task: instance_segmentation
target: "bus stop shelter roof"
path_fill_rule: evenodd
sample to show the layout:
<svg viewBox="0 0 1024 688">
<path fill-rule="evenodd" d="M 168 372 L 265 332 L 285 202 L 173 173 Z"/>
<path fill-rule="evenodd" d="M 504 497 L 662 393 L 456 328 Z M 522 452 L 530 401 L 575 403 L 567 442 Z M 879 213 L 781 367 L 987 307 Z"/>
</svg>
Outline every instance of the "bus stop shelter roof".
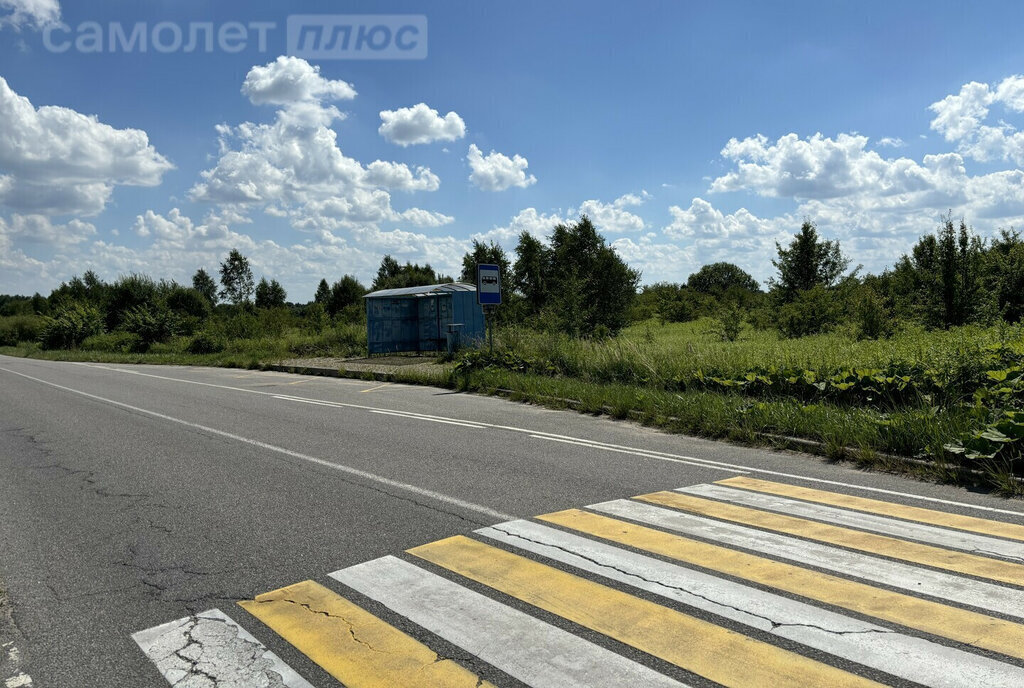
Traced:
<svg viewBox="0 0 1024 688">
<path fill-rule="evenodd" d="M 461 283 L 448 283 L 442 284 L 392 289 L 379 290 L 365 295 L 364 298 L 368 299 L 375 298 L 390 298 L 407 296 L 410 297 L 419 297 L 432 295 L 436 294 L 458 292 L 476 292 L 476 286 L 471 284 Z"/>
</svg>

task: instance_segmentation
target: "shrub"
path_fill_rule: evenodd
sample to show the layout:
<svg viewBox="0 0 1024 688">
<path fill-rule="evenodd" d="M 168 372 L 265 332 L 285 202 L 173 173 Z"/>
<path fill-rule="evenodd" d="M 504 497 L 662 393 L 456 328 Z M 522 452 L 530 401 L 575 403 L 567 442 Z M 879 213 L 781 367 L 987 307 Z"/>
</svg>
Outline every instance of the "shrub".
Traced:
<svg viewBox="0 0 1024 688">
<path fill-rule="evenodd" d="M 176 285 L 168 291 L 165 301 L 168 308 L 179 313 L 199 319 L 204 319 L 210 314 L 211 306 L 207 298 L 196 289 Z"/>
<path fill-rule="evenodd" d="M 57 308 L 53 316 L 46 318 L 39 336 L 40 342 L 45 349 L 67 348 L 76 348 L 89 336 L 100 334 L 104 331 L 104 323 L 103 316 L 95 306 L 72 302 L 64 304 Z"/>
<path fill-rule="evenodd" d="M 858 330 L 858 338 L 877 339 L 891 334 L 892 326 L 889 313 L 882 298 L 870 287 L 861 287 L 854 296 L 853 311 Z"/>
<path fill-rule="evenodd" d="M 188 352 L 192 354 L 208 354 L 219 353 L 225 349 L 226 343 L 223 337 L 207 330 L 203 330 L 196 334 L 191 340 L 187 348 Z"/>
<path fill-rule="evenodd" d="M 138 335 L 143 351 L 154 343 L 166 341 L 179 332 L 179 319 L 174 313 L 164 308 L 140 306 L 131 309 L 125 313 L 123 321 L 123 330 Z"/>
<path fill-rule="evenodd" d="M 797 338 L 823 332 L 838 321 L 839 309 L 831 290 L 817 286 L 797 293 L 792 302 L 786 303 L 779 308 L 776 323 L 781 334 L 788 338 Z"/>
<path fill-rule="evenodd" d="M 256 317 L 250 313 L 242 311 L 236 314 L 224 323 L 224 332 L 227 338 L 232 339 L 251 339 L 260 336 L 260 324 Z"/>
<path fill-rule="evenodd" d="M 730 303 L 722 308 L 719 312 L 717 322 L 716 332 L 722 340 L 730 342 L 738 340 L 743 324 L 743 311 L 734 303 Z"/>
<path fill-rule="evenodd" d="M 121 331 L 92 335 L 84 340 L 81 345 L 81 349 L 85 351 L 112 353 L 129 353 L 138 352 L 143 349 L 140 338 L 136 333 Z"/>
<path fill-rule="evenodd" d="M 32 342 L 38 339 L 44 324 L 43 318 L 35 315 L 17 315 L 13 316 L 0 318 L 0 346 L 14 346 L 21 342 Z"/>
</svg>

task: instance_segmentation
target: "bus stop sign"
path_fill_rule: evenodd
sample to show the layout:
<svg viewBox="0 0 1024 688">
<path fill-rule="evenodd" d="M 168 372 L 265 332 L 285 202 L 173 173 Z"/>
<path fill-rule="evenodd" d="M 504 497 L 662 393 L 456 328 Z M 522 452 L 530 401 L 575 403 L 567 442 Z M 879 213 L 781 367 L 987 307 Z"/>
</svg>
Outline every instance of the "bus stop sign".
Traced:
<svg viewBox="0 0 1024 688">
<path fill-rule="evenodd" d="M 492 264 L 478 264 L 477 269 L 477 293 L 478 303 L 482 305 L 499 305 L 501 302 L 500 279 L 500 266 Z"/>
</svg>

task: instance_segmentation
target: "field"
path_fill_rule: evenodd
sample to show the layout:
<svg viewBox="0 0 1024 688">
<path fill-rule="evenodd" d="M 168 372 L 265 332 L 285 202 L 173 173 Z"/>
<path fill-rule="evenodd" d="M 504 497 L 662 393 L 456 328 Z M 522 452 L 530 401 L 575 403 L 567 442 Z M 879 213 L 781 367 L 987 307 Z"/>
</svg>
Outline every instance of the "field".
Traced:
<svg viewBox="0 0 1024 688">
<path fill-rule="evenodd" d="M 938 479 L 978 479 L 1006 493 L 1020 492 L 1019 438 L 1024 432 L 1015 415 L 1021 365 L 1024 360 L 1024 330 L 1017 326 L 963 327 L 937 332 L 908 327 L 889 339 L 859 341 L 845 330 L 793 340 L 782 339 L 773 331 L 745 330 L 737 342 L 722 341 L 712 320 L 662 325 L 652 321 L 632 326 L 615 339 L 591 342 L 509 328 L 500 335 L 493 355 L 484 350 L 463 355 L 448 382 L 466 390 L 501 390 L 513 396 L 632 418 L 678 432 L 819 451 L 835 458 L 853 458 L 866 464 L 916 469 Z"/>
</svg>

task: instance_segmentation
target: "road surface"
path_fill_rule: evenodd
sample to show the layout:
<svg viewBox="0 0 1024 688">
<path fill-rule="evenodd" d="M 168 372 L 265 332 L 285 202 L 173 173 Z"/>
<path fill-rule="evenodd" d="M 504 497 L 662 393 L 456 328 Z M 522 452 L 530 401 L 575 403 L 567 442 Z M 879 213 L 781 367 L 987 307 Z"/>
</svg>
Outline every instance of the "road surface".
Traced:
<svg viewBox="0 0 1024 688">
<path fill-rule="evenodd" d="M 864 472 L 811 457 L 663 434 L 637 425 L 431 388 L 225 369 L 61 363 L 0 357 L 0 591 L 0 686 L 434 686 L 923 685 L 1024 686 L 1024 505 L 971 491 Z"/>
</svg>

